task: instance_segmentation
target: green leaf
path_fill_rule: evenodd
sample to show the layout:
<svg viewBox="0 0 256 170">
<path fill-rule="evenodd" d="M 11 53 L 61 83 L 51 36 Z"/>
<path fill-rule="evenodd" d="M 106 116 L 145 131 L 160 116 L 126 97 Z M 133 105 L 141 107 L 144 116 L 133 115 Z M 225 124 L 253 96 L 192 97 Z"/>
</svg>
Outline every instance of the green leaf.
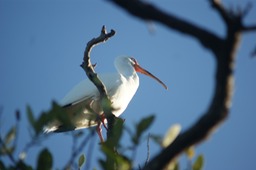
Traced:
<svg viewBox="0 0 256 170">
<path fill-rule="evenodd" d="M 79 164 L 79 167 L 80 169 L 85 162 L 85 155 L 83 154 L 79 157 L 78 166 Z"/>
<path fill-rule="evenodd" d="M 157 144 L 161 147 L 162 147 L 162 136 L 155 134 L 150 134 L 150 139 L 151 139 Z"/>
<path fill-rule="evenodd" d="M 4 140 L 5 144 L 6 145 L 7 145 L 15 138 L 16 134 L 16 128 L 14 127 L 12 127 L 6 135 Z"/>
<path fill-rule="evenodd" d="M 128 158 L 123 155 L 119 153 L 119 154 L 110 148 L 104 143 L 101 148 L 104 153 L 105 154 L 107 158 L 106 161 L 102 160 L 99 160 L 100 163 L 103 169 L 118 169 L 127 170 L 132 169 L 132 162 Z"/>
<path fill-rule="evenodd" d="M 147 130 L 150 126 L 154 120 L 155 116 L 154 115 L 150 115 L 152 116 L 149 116 L 145 118 L 144 118 L 137 124 L 136 129 L 136 134 L 133 138 L 133 142 L 136 144 L 138 144 L 142 134 L 143 134 L 143 132 Z"/>
<path fill-rule="evenodd" d="M 52 169 L 53 162 L 51 153 L 47 150 L 49 149 L 44 148 L 46 149 L 43 149 L 40 153 L 39 158 L 38 156 L 37 166 L 37 170 L 48 170 Z"/>
<path fill-rule="evenodd" d="M 106 142 L 102 144 L 101 149 L 104 154 L 105 154 L 106 158 L 106 160 L 99 160 L 100 163 L 102 167 L 102 169 L 114 169 L 114 165 L 116 161 L 116 156 L 117 154 L 113 151 L 115 150 L 111 149 L 107 143 L 108 142 Z"/>
<path fill-rule="evenodd" d="M 27 109 L 26 113 L 27 111 L 27 117 L 30 124 L 34 129 L 35 131 L 35 121 L 32 110 L 30 106 L 27 106 L 26 111 Z"/>
<path fill-rule="evenodd" d="M 193 145 L 189 147 L 185 150 L 185 153 L 190 160 L 192 160 L 193 156 L 194 158 L 195 153 L 195 149 Z"/>
<path fill-rule="evenodd" d="M 5 166 L 5 165 L 2 161 L 1 159 L 0 161 L 0 169 L 2 170 L 7 169 Z"/>
<path fill-rule="evenodd" d="M 164 138 L 163 137 L 162 145 L 164 148 L 171 144 L 176 138 L 179 134 L 181 130 L 181 125 L 179 124 L 173 124 L 168 130 Z"/>
<path fill-rule="evenodd" d="M 169 162 L 165 167 L 164 169 L 171 170 L 179 170 L 179 165 L 177 160 L 172 160 L 174 161 Z"/>
<path fill-rule="evenodd" d="M 12 146 L 8 147 L 1 147 L 0 150 L 0 155 L 4 155 L 11 154 L 15 151 L 15 146 Z"/>
<path fill-rule="evenodd" d="M 100 165 L 102 168 L 103 169 L 107 169 L 106 161 L 102 159 L 100 159 L 98 160 Z"/>
<path fill-rule="evenodd" d="M 35 130 L 37 135 L 43 131 L 44 126 L 46 126 L 49 122 L 51 119 L 53 115 L 52 114 L 51 115 L 49 111 L 48 113 L 43 112 L 37 120 L 35 124 Z"/>
<path fill-rule="evenodd" d="M 117 147 L 121 138 L 123 130 L 123 120 L 119 118 L 115 118 L 115 121 L 112 131 L 109 132 L 112 133 L 108 138 L 106 142 L 106 144 L 109 148 L 116 147 Z"/>
<path fill-rule="evenodd" d="M 173 170 L 179 170 L 180 168 L 179 169 L 179 164 L 177 160 L 175 166 Z"/>
<path fill-rule="evenodd" d="M 49 120 L 48 121 L 55 119 L 56 119 L 61 122 L 62 126 L 68 129 L 73 129 L 75 128 L 73 124 L 70 119 L 70 118 L 64 109 L 55 102 L 53 100 L 52 105 L 52 109 L 49 111 L 48 115 Z"/>
<path fill-rule="evenodd" d="M 203 165 L 204 161 L 203 155 L 199 155 L 193 165 L 192 169 L 195 170 L 202 170 L 203 169 Z"/>
<path fill-rule="evenodd" d="M 64 126 L 70 126 L 70 121 L 67 115 L 68 114 L 63 114 L 65 113 L 62 107 L 60 107 L 57 103 L 53 102 L 52 103 L 52 108 L 47 112 L 43 112 L 40 116 L 36 121 L 34 124 L 34 127 L 37 135 L 43 131 L 43 129 L 49 122 L 57 119 L 61 122 L 62 122 Z"/>
<path fill-rule="evenodd" d="M 22 161 L 20 160 L 17 164 L 16 162 L 16 167 L 13 169 L 26 170 L 33 170 L 33 168 Z"/>
</svg>

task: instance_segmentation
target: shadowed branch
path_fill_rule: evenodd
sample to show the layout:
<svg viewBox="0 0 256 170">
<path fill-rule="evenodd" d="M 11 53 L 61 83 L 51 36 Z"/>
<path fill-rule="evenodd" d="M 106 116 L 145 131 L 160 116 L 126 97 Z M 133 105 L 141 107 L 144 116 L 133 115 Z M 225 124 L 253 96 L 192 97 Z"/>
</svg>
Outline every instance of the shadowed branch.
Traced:
<svg viewBox="0 0 256 170">
<path fill-rule="evenodd" d="M 255 25 L 249 26 L 245 26 L 243 23 L 243 18 L 248 12 L 250 8 L 247 7 L 243 12 L 239 11 L 229 11 L 223 7 L 220 0 L 210 0 L 209 2 L 212 6 L 220 15 L 226 26 L 227 30 L 226 37 L 221 38 L 209 31 L 187 21 L 179 18 L 169 13 L 164 12 L 156 7 L 144 1 L 130 0 L 112 0 L 112 2 L 119 6 L 134 16 L 142 19 L 156 21 L 166 26 L 171 29 L 193 37 L 201 43 L 201 45 L 212 51 L 217 63 L 215 77 L 215 86 L 213 98 L 206 112 L 187 130 L 178 136 L 174 142 L 159 153 L 142 169 L 147 170 L 155 170 L 162 169 L 171 161 L 190 146 L 194 145 L 202 141 L 208 137 L 214 129 L 216 127 L 227 118 L 231 106 L 233 89 L 233 75 L 236 55 L 242 32 L 245 31 L 255 31 Z"/>
<path fill-rule="evenodd" d="M 218 49 L 219 44 L 221 44 L 222 39 L 208 30 L 206 30 L 190 22 L 180 18 L 170 13 L 167 13 L 163 11 L 149 3 L 144 2 L 146 1 L 130 0 L 111 0 L 113 1 L 110 1 L 114 3 L 128 12 L 133 15 L 144 20 L 156 21 L 168 27 L 169 28 L 179 32 L 193 37 L 199 41 L 204 47 L 210 49 L 211 51 L 214 47 L 214 49 Z"/>
<path fill-rule="evenodd" d="M 103 26 L 101 32 L 101 34 L 96 38 L 94 38 L 88 42 L 84 53 L 83 64 L 82 62 L 81 66 L 84 70 L 86 72 L 87 76 L 93 83 L 97 88 L 100 94 L 101 103 L 103 111 L 108 122 L 108 131 L 107 133 L 108 137 L 109 137 L 111 130 L 113 126 L 114 119 L 114 115 L 112 113 L 111 102 L 108 97 L 106 88 L 105 86 L 99 78 L 97 74 L 94 70 L 94 66 L 96 65 L 91 64 L 90 57 L 90 53 L 93 47 L 108 40 L 111 37 L 115 35 L 115 31 L 113 30 L 110 31 L 110 33 L 107 33 L 105 26 Z"/>
</svg>

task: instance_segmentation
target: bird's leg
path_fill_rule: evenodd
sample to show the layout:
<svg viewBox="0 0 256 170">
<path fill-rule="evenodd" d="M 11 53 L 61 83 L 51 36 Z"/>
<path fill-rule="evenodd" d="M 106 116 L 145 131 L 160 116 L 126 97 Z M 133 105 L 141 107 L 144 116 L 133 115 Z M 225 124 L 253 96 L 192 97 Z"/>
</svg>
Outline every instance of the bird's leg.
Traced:
<svg viewBox="0 0 256 170">
<path fill-rule="evenodd" d="M 97 120 L 102 123 L 105 129 L 107 130 L 107 127 L 105 123 L 105 118 L 106 120 L 104 113 L 103 114 L 99 114 L 95 111 L 93 109 L 94 100 L 92 100 L 86 108 L 92 113 L 96 114 L 98 116 Z"/>
<path fill-rule="evenodd" d="M 102 123 L 105 129 L 108 130 L 108 129 L 105 123 L 106 118 L 104 114 L 101 114 L 100 116 L 100 120 Z"/>
<path fill-rule="evenodd" d="M 102 130 L 101 125 L 102 125 L 101 121 L 98 121 L 97 129 L 97 133 L 100 139 L 101 143 L 105 142 L 104 141 L 104 139 L 102 135 Z"/>
</svg>

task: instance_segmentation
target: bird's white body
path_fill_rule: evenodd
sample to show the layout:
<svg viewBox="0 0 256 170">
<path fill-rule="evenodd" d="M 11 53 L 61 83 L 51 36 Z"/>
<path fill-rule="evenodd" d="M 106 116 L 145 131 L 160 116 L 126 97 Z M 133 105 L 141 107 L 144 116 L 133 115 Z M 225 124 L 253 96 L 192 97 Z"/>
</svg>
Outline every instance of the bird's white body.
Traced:
<svg viewBox="0 0 256 170">
<path fill-rule="evenodd" d="M 124 111 L 137 90 L 139 85 L 139 78 L 136 73 L 133 78 L 135 79 L 127 78 L 119 74 L 99 74 L 100 79 L 106 87 L 107 91 L 109 97 L 112 102 L 112 106 L 115 110 L 114 109 L 113 114 L 117 117 Z M 94 100 L 98 101 L 99 99 L 99 92 L 95 85 L 90 81 L 88 80 L 83 80 L 72 89 L 59 103 L 63 106 L 67 105 L 71 103 L 74 104 L 79 103 L 88 98 L 92 98 Z M 90 88 L 90 91 L 86 90 Z"/>
<path fill-rule="evenodd" d="M 54 121 L 47 125 L 45 129 L 46 132 L 57 131 L 65 131 L 84 128 L 97 125 L 97 117 L 103 113 L 99 99 L 100 99 L 99 92 L 96 87 L 91 81 L 87 79 L 82 81 L 78 84 L 60 101 L 60 105 L 65 107 L 70 118 L 70 122 L 75 126 L 70 129 L 69 128 L 59 129 L 62 124 L 58 121 Z M 139 78 L 136 72 L 132 66 L 129 62 L 130 59 L 127 57 L 118 57 L 115 61 L 115 66 L 118 72 L 117 73 L 103 74 L 99 74 L 100 79 L 106 87 L 108 96 L 111 101 L 113 110 L 113 114 L 117 117 L 121 115 L 128 105 L 138 88 L 139 84 Z M 94 110 L 94 113 L 88 110 L 88 106 Z"/>
<path fill-rule="evenodd" d="M 71 126 L 67 126 L 63 125 L 60 121 L 56 120 L 52 121 L 45 127 L 45 131 L 48 132 L 54 131 L 55 132 L 61 132 L 78 129 L 85 128 L 97 125 L 100 128 L 102 121 L 100 118 L 103 113 L 100 101 L 100 95 L 96 87 L 91 81 L 87 80 L 83 80 L 70 91 L 63 99 L 60 103 L 62 105 L 66 112 L 70 121 Z M 136 92 L 139 86 L 139 78 L 136 72 L 140 72 L 151 77 L 155 79 L 160 83 L 167 89 L 167 86 L 157 78 L 147 71 L 140 66 L 134 58 L 126 57 L 117 57 L 115 60 L 115 66 L 117 70 L 117 73 L 107 74 L 99 74 L 100 79 L 106 87 L 108 96 L 111 101 L 111 105 L 113 109 L 112 113 L 117 117 L 121 115 L 127 107 L 132 98 Z M 98 134 L 103 142 L 103 138 L 99 129 Z"/>
</svg>

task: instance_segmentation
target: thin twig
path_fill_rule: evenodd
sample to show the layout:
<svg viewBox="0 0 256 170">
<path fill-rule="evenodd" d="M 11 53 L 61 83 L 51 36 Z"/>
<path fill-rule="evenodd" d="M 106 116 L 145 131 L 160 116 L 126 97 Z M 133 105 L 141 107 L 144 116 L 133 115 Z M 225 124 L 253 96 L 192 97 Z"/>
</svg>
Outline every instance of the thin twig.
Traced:
<svg viewBox="0 0 256 170">
<path fill-rule="evenodd" d="M 86 145 L 87 145 L 88 141 L 90 141 L 90 137 L 91 139 L 95 133 L 95 131 L 91 131 L 91 133 L 86 136 L 85 137 L 84 139 L 79 146 L 79 148 L 78 146 L 75 150 L 73 147 L 74 150 L 71 155 L 70 159 L 67 164 L 66 164 L 64 169 L 68 169 L 71 165 L 72 166 L 75 159 L 78 155 L 80 152 L 81 154 L 81 152 Z"/>
<path fill-rule="evenodd" d="M 225 9 L 221 3 L 221 1 L 219 0 L 209 0 L 213 8 L 215 8 L 221 16 L 226 25 L 228 25 L 230 23 L 230 19 L 231 19 L 229 14 L 226 9 Z"/>
<path fill-rule="evenodd" d="M 148 164 L 150 157 L 150 147 L 149 143 L 150 139 L 150 133 L 148 134 L 147 143 L 147 157 L 145 163 L 144 167 L 145 166 Z"/>
<path fill-rule="evenodd" d="M 94 154 L 93 150 L 95 143 L 97 143 L 95 140 L 95 136 L 94 138 L 95 134 L 93 137 L 93 139 L 91 139 L 88 149 L 87 154 L 88 155 L 86 159 L 86 163 L 84 167 L 85 170 L 90 169 L 91 169 L 91 161 L 93 157 L 93 152 Z"/>
<path fill-rule="evenodd" d="M 70 156 L 70 160 L 68 162 L 68 164 L 67 164 L 65 169 L 67 169 L 67 167 L 71 167 L 75 168 L 74 163 L 76 156 L 75 156 L 77 151 L 76 147 L 77 147 L 78 138 L 77 138 L 75 133 L 72 133 L 72 138 L 73 142 L 72 147 L 72 151 Z M 81 152 L 81 151 L 82 150 L 78 151 Z"/>
<path fill-rule="evenodd" d="M 7 146 L 6 147 L 4 140 L 3 142 L 1 135 L 0 137 L 0 143 L 2 146 L 3 150 L 7 152 L 7 155 L 13 164 L 16 165 L 16 161 L 12 154 L 9 152 Z"/>
<path fill-rule="evenodd" d="M 19 132 L 20 122 L 20 112 L 18 109 L 15 114 L 16 118 L 16 122 L 15 127 L 16 129 L 16 133 L 14 141 L 14 146 L 17 147 L 18 145 Z"/>
<path fill-rule="evenodd" d="M 256 31 L 256 23 L 255 25 L 245 26 L 242 27 L 242 30 L 243 32 Z"/>
<path fill-rule="evenodd" d="M 7 152 L 7 155 L 13 164 L 16 165 L 16 161 L 12 154 L 8 151 L 8 148 L 5 143 L 4 140 L 3 141 L 1 134 L 0 137 L 0 145 L 3 150 Z M 0 107 L 0 118 L 2 118 L 3 111 L 3 107 L 1 105 Z M 4 119 L 0 119 L 1 120 L 2 120 Z M 16 130 L 17 132 L 17 129 Z"/>
</svg>

